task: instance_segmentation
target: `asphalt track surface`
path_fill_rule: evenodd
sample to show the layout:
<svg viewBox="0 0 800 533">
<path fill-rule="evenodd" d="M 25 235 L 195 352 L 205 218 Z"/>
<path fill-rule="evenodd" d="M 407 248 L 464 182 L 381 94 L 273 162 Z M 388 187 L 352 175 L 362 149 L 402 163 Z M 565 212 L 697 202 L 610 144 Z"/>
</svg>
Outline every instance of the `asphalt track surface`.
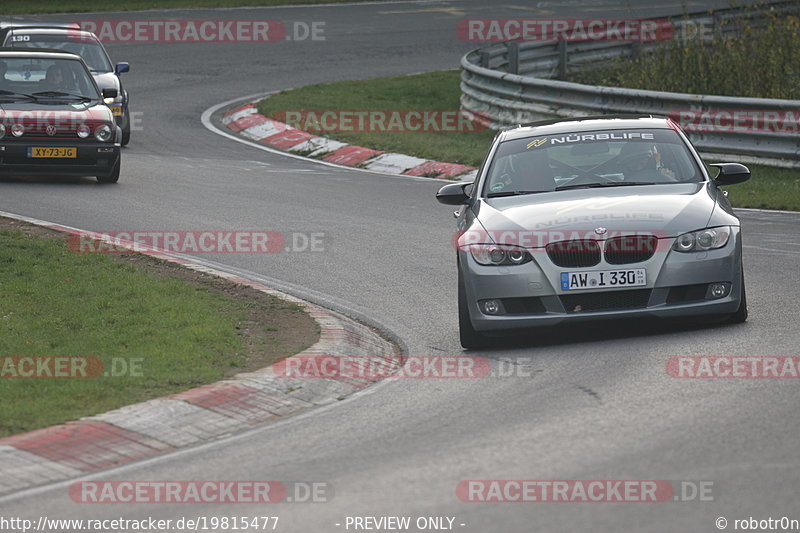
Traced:
<svg viewBox="0 0 800 533">
<path fill-rule="evenodd" d="M 537 334 L 477 355 L 516 363 L 518 377 L 450 380 L 390 380 L 345 400 L 221 440 L 87 476 L 91 480 L 264 480 L 328 482 L 335 496 L 326 503 L 273 505 L 90 505 L 73 503 L 63 482 L 0 498 L 0 516 L 67 518 L 179 518 L 183 516 L 280 516 L 277 531 L 345 531 L 346 516 L 452 516 L 457 530 L 503 532 L 564 531 L 716 531 L 715 520 L 749 518 L 798 518 L 796 492 L 800 484 L 798 385 L 796 380 L 691 380 L 670 378 L 665 371 L 667 358 L 677 355 L 799 355 L 800 216 L 789 214 L 742 211 L 751 320 L 739 326 L 622 324 Z M 174 44 L 133 43 L 108 45 L 114 60 L 132 63 L 126 81 L 143 124 L 124 153 L 121 182 L 115 186 L 97 186 L 93 179 L 64 180 L 27 178 L 0 180 L 0 210 L 96 231 L 124 230 L 263 229 L 282 231 L 325 231 L 328 237 L 325 253 L 218 254 L 203 259 L 379 324 L 400 339 L 411 355 L 461 355 L 457 334 L 452 210 L 433 200 L 440 182 L 336 169 L 267 153 L 220 137 L 201 126 L 200 114 L 215 104 L 245 95 L 315 83 L 454 68 L 472 44 L 458 40 L 453 27 L 463 17 L 638 17 L 680 12 L 679 3 L 645 8 L 623 3 L 540 2 L 523 5 L 467 1 L 374 4 L 323 7 L 150 12 L 102 15 L 108 18 L 268 19 L 325 22 L 325 42 Z M 714 502 L 616 503 L 463 503 L 454 494 L 458 481 L 472 479 L 610 479 L 713 480 Z"/>
</svg>

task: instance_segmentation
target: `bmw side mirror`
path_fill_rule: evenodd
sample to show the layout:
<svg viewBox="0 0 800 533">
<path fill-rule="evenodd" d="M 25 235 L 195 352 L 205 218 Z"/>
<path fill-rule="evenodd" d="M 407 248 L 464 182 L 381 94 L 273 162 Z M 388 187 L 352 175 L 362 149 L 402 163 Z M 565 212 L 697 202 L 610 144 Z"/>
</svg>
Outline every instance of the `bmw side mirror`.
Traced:
<svg viewBox="0 0 800 533">
<path fill-rule="evenodd" d="M 744 165 L 737 163 L 718 163 L 708 165 L 719 169 L 719 173 L 715 179 L 715 183 L 718 185 L 730 185 L 744 182 L 748 180 L 751 176 L 749 169 Z"/>
<path fill-rule="evenodd" d="M 462 205 L 468 203 L 469 198 L 464 188 L 472 184 L 468 183 L 453 183 L 444 186 L 436 193 L 436 199 L 441 203 L 447 205 Z"/>
<path fill-rule="evenodd" d="M 115 67 L 114 71 L 116 75 L 119 75 L 126 72 L 129 72 L 130 68 L 129 63 L 125 62 L 120 62 L 115 65 Z"/>
<path fill-rule="evenodd" d="M 118 90 L 115 88 L 105 88 L 103 89 L 102 90 L 102 96 L 104 99 L 109 98 L 116 98 L 118 95 Z"/>
</svg>

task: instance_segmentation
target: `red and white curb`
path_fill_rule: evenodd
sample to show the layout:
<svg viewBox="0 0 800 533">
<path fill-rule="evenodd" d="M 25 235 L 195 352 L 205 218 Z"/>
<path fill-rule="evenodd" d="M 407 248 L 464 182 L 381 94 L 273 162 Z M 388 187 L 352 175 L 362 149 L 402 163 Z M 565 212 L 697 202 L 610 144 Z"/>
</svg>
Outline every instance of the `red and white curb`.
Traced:
<svg viewBox="0 0 800 533">
<path fill-rule="evenodd" d="M 221 121 L 230 131 L 244 138 L 281 150 L 340 165 L 361 168 L 377 172 L 391 174 L 472 181 L 477 173 L 475 167 L 424 159 L 396 153 L 391 153 L 348 144 L 311 134 L 265 116 L 258 113 L 256 103 L 247 103 L 224 112 Z"/>
<path fill-rule="evenodd" d="M 253 372 L 242 373 L 225 380 L 75 421 L 0 439 L 0 495 L 49 482 L 67 479 L 197 443 L 222 437 L 307 408 L 334 402 L 370 384 L 373 379 L 304 379 L 280 377 L 270 367 Z M 316 344 L 296 356 L 322 355 L 349 356 L 367 355 L 384 360 L 387 372 L 402 366 L 398 348 L 366 326 L 339 314 L 241 277 L 201 265 L 189 258 L 172 256 L 151 248 L 142 253 L 227 279 L 300 305 L 320 326 L 320 339 Z M 87 235 L 102 240 L 99 234 L 0 211 L 0 215 L 74 235 Z"/>
</svg>

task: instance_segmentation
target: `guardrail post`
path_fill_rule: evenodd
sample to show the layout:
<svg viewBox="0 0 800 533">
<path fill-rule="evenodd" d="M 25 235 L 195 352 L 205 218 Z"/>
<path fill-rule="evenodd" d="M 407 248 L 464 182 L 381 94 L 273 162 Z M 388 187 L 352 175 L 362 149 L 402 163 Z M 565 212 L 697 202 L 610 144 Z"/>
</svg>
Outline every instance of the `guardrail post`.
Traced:
<svg viewBox="0 0 800 533">
<path fill-rule="evenodd" d="M 479 51 L 479 65 L 484 68 L 491 68 L 490 63 L 490 54 L 488 50 L 483 49 Z"/>
<path fill-rule="evenodd" d="M 506 42 L 507 50 L 508 65 L 507 69 L 508 73 L 515 74 L 519 74 L 520 70 L 519 46 L 519 42 Z"/>
<path fill-rule="evenodd" d="M 722 39 L 724 36 L 724 27 L 723 22 L 720 15 L 715 12 L 712 19 L 712 24 L 711 35 L 716 39 Z"/>
<path fill-rule="evenodd" d="M 567 70 L 567 42 L 563 40 L 558 42 L 558 77 L 562 80 L 566 78 Z"/>
</svg>

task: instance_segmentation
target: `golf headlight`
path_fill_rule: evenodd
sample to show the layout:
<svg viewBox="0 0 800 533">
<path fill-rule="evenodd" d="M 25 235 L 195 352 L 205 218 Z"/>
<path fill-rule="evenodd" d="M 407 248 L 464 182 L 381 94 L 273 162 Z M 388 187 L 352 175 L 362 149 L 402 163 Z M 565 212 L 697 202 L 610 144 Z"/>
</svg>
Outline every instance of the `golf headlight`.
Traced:
<svg viewBox="0 0 800 533">
<path fill-rule="evenodd" d="M 85 138 L 89 137 L 90 133 L 90 127 L 85 124 L 80 124 L 77 128 L 77 134 L 79 138 Z"/>
<path fill-rule="evenodd" d="M 98 141 L 105 142 L 111 140 L 112 136 L 112 130 L 110 126 L 105 124 L 95 129 L 95 137 Z"/>
<path fill-rule="evenodd" d="M 680 252 L 698 252 L 721 248 L 727 244 L 730 234 L 730 227 L 725 226 L 723 227 L 709 228 L 699 231 L 682 234 L 676 240 L 673 249 Z"/>
<path fill-rule="evenodd" d="M 0 124 L 0 139 L 1 139 L 5 136 L 6 132 L 6 128 L 4 124 Z"/>
<path fill-rule="evenodd" d="M 482 265 L 489 266 L 510 266 L 523 264 L 532 260 L 530 254 L 524 250 L 516 247 L 491 244 L 473 244 L 468 246 L 470 252 L 474 260 Z"/>
</svg>

